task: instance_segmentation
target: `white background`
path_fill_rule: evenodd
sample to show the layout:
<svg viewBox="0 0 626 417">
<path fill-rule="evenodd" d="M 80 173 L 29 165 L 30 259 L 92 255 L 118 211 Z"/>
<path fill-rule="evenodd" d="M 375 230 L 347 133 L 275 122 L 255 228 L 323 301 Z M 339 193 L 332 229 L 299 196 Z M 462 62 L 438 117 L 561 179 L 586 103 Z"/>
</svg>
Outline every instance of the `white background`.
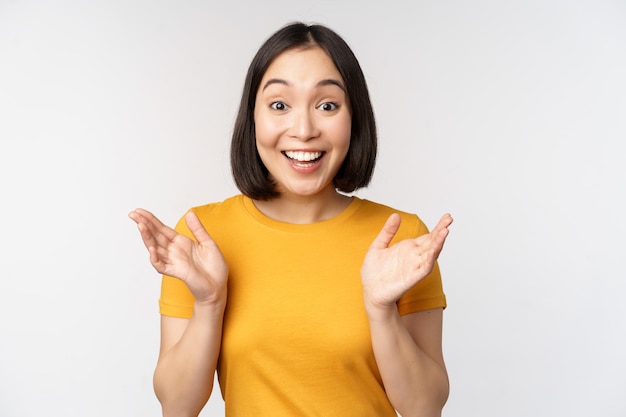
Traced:
<svg viewBox="0 0 626 417">
<path fill-rule="evenodd" d="M 417 213 L 432 226 L 443 212 L 450 211 L 456 220 L 441 260 L 449 306 L 445 313 L 445 351 L 452 387 L 444 417 L 625 416 L 626 362 L 625 250 L 626 28 L 626 2 L 617 0 L 421 1 L 251 1 L 216 5 L 208 1 L 0 1 L 0 267 L 0 416 L 153 416 L 161 413 L 150 384 L 158 347 L 158 280 L 127 211 L 139 206 L 151 209 L 171 225 L 191 206 L 224 199 L 237 192 L 230 177 L 228 146 L 247 66 L 264 38 L 292 19 L 324 23 L 339 32 L 355 50 L 368 80 L 380 132 L 380 156 L 373 184 L 361 196 Z M 218 416 L 224 411 L 217 387 L 202 416 Z"/>
</svg>

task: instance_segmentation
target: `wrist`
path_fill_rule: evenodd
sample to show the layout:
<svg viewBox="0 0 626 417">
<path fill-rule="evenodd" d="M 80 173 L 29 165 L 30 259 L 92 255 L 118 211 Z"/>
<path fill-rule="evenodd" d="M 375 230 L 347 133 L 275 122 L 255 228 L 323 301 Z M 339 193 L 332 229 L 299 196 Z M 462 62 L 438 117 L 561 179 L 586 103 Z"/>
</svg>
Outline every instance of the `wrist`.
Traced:
<svg viewBox="0 0 626 417">
<path fill-rule="evenodd" d="M 399 315 L 396 303 L 386 304 L 378 303 L 371 300 L 366 296 L 364 296 L 364 303 L 367 316 L 370 322 L 377 321 L 387 321 Z"/>
<path fill-rule="evenodd" d="M 194 300 L 194 314 L 208 315 L 223 314 L 226 306 L 227 300 L 226 291 L 223 294 L 215 296 L 208 300 Z"/>
</svg>

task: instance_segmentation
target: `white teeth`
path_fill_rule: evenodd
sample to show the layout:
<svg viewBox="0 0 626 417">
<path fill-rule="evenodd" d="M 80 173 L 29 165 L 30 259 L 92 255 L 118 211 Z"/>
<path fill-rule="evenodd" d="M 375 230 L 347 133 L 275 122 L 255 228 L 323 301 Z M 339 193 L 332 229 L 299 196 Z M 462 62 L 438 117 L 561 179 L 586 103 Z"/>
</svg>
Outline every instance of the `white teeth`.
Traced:
<svg viewBox="0 0 626 417">
<path fill-rule="evenodd" d="M 291 159 L 298 160 L 296 161 L 302 162 L 306 162 L 318 159 L 322 154 L 322 152 L 313 152 L 291 151 L 285 151 L 285 155 Z"/>
</svg>

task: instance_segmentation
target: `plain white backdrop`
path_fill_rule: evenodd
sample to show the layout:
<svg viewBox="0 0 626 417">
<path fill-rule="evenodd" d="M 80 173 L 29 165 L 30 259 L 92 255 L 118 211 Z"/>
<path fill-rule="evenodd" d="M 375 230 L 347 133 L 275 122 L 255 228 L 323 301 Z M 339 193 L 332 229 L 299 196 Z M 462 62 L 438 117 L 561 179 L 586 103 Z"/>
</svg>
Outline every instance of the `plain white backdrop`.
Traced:
<svg viewBox="0 0 626 417">
<path fill-rule="evenodd" d="M 224 199 L 237 192 L 230 177 L 228 146 L 247 66 L 263 40 L 284 24 L 294 20 L 324 23 L 339 32 L 355 50 L 368 80 L 379 127 L 380 154 L 373 184 L 358 195 L 419 214 L 430 227 L 447 210 L 457 219 L 440 261 L 449 305 L 445 313 L 444 346 L 451 382 L 451 394 L 444 417 L 626 416 L 626 348 L 625 186 L 626 94 L 626 3 L 620 0 L 406 1 L 247 1 L 224 4 L 207 1 L 36 1 L 0 0 L 0 267 L 0 416 L 155 416 L 161 413 L 150 384 L 158 350 L 158 280 L 127 212 L 136 207 L 147 207 L 171 225 L 191 206 Z M 202 416 L 220 416 L 224 409 L 217 387 Z"/>
</svg>

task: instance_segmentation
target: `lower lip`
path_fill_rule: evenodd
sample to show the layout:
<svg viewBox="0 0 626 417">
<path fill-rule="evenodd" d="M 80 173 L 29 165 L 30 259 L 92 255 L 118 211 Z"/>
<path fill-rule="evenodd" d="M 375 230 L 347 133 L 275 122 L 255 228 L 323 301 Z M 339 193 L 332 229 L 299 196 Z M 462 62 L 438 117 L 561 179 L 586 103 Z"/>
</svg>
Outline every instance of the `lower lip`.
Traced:
<svg viewBox="0 0 626 417">
<path fill-rule="evenodd" d="M 296 171 L 300 173 L 310 173 L 316 171 L 321 165 L 322 160 L 324 159 L 324 154 L 322 157 L 312 164 L 310 163 L 303 163 L 287 158 L 287 160 L 291 167 Z"/>
</svg>

